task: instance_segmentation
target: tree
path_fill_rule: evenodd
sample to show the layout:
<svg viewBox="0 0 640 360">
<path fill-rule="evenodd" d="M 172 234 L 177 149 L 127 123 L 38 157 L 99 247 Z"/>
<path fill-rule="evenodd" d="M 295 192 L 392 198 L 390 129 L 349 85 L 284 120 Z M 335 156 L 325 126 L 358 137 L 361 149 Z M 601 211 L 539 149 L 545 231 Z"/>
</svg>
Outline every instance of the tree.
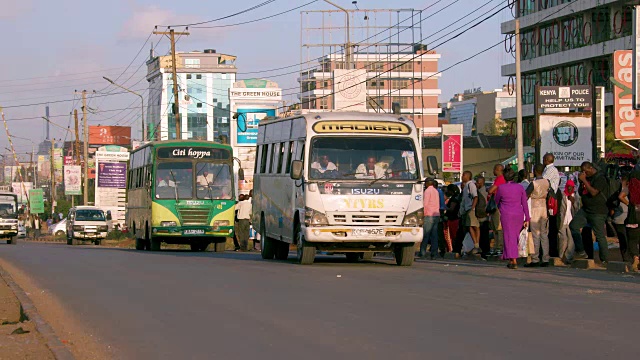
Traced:
<svg viewBox="0 0 640 360">
<path fill-rule="evenodd" d="M 482 132 L 486 135 L 495 135 L 502 136 L 507 135 L 507 129 L 506 122 L 501 119 L 500 117 L 496 116 L 494 119 L 485 126 Z"/>
</svg>

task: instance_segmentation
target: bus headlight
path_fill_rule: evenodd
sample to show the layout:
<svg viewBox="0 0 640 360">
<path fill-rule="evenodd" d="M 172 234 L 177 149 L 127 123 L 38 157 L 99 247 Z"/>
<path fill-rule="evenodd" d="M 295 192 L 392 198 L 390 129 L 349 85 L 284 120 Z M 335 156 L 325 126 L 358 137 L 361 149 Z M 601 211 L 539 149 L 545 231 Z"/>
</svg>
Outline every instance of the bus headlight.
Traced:
<svg viewBox="0 0 640 360">
<path fill-rule="evenodd" d="M 328 225 L 328 220 L 325 214 L 324 214 L 313 209 L 307 207 L 305 213 L 305 225 L 308 226 L 323 226 Z"/>
<path fill-rule="evenodd" d="M 162 221 L 161 224 L 162 227 L 173 227 L 177 226 L 177 223 L 174 221 Z"/>
<path fill-rule="evenodd" d="M 423 209 L 421 209 L 417 211 L 407 215 L 404 217 L 403 224 L 405 226 L 423 226 L 424 222 L 424 213 Z"/>
<path fill-rule="evenodd" d="M 229 226 L 230 224 L 229 220 L 216 220 L 215 222 L 214 220 L 213 226 L 216 227 L 225 226 Z"/>
</svg>

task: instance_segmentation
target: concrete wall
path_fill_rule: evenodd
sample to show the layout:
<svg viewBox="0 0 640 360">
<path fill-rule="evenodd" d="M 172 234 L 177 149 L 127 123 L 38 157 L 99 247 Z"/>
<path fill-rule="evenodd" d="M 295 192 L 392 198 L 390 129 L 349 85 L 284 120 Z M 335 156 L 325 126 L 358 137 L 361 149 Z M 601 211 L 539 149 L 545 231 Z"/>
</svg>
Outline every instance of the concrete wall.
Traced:
<svg viewBox="0 0 640 360">
<path fill-rule="evenodd" d="M 482 171 L 486 171 L 489 177 L 493 176 L 492 173 L 493 166 L 516 154 L 514 149 L 506 150 L 508 149 L 480 148 L 465 148 L 463 151 L 463 169 L 464 171 L 468 170 L 473 172 L 474 176 Z M 442 149 L 422 149 L 423 160 L 426 162 L 426 157 L 432 155 L 437 157 L 439 166 L 441 166 Z"/>
</svg>

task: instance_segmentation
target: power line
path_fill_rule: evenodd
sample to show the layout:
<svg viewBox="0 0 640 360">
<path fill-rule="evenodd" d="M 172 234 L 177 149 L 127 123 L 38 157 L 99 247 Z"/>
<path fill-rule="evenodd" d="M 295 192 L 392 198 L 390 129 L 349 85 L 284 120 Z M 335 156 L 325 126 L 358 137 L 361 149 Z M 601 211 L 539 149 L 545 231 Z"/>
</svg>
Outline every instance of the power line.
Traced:
<svg viewBox="0 0 640 360">
<path fill-rule="evenodd" d="M 219 18 L 206 21 L 199 22 L 187 24 L 171 25 L 159 25 L 157 26 L 170 28 L 173 27 L 186 27 L 205 24 L 214 22 L 230 18 L 236 16 L 244 14 L 264 6 L 274 2 L 277 0 L 268 0 L 247 9 L 225 16 Z"/>
<path fill-rule="evenodd" d="M 307 6 L 318 1 L 319 0 L 314 0 L 307 3 L 285 11 L 279 12 L 279 13 L 264 17 L 239 23 L 223 25 L 211 26 L 193 26 L 193 28 L 209 29 L 212 28 L 223 28 L 236 26 L 248 24 L 257 22 L 275 17 L 297 10 Z"/>
</svg>

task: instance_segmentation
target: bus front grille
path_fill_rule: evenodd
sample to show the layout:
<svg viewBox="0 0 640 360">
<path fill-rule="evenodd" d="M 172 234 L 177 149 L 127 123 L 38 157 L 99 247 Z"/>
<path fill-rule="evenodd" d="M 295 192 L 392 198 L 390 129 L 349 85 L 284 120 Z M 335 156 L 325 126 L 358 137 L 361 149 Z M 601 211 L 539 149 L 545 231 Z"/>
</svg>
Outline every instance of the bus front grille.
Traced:
<svg viewBox="0 0 640 360">
<path fill-rule="evenodd" d="M 178 209 L 181 219 L 181 223 L 183 226 L 204 225 L 208 225 L 209 209 Z"/>
<path fill-rule="evenodd" d="M 337 212 L 333 213 L 328 213 L 330 224 L 335 225 L 402 225 L 403 216 L 402 213 L 366 213 L 360 212 L 356 213 L 344 212 Z"/>
</svg>

